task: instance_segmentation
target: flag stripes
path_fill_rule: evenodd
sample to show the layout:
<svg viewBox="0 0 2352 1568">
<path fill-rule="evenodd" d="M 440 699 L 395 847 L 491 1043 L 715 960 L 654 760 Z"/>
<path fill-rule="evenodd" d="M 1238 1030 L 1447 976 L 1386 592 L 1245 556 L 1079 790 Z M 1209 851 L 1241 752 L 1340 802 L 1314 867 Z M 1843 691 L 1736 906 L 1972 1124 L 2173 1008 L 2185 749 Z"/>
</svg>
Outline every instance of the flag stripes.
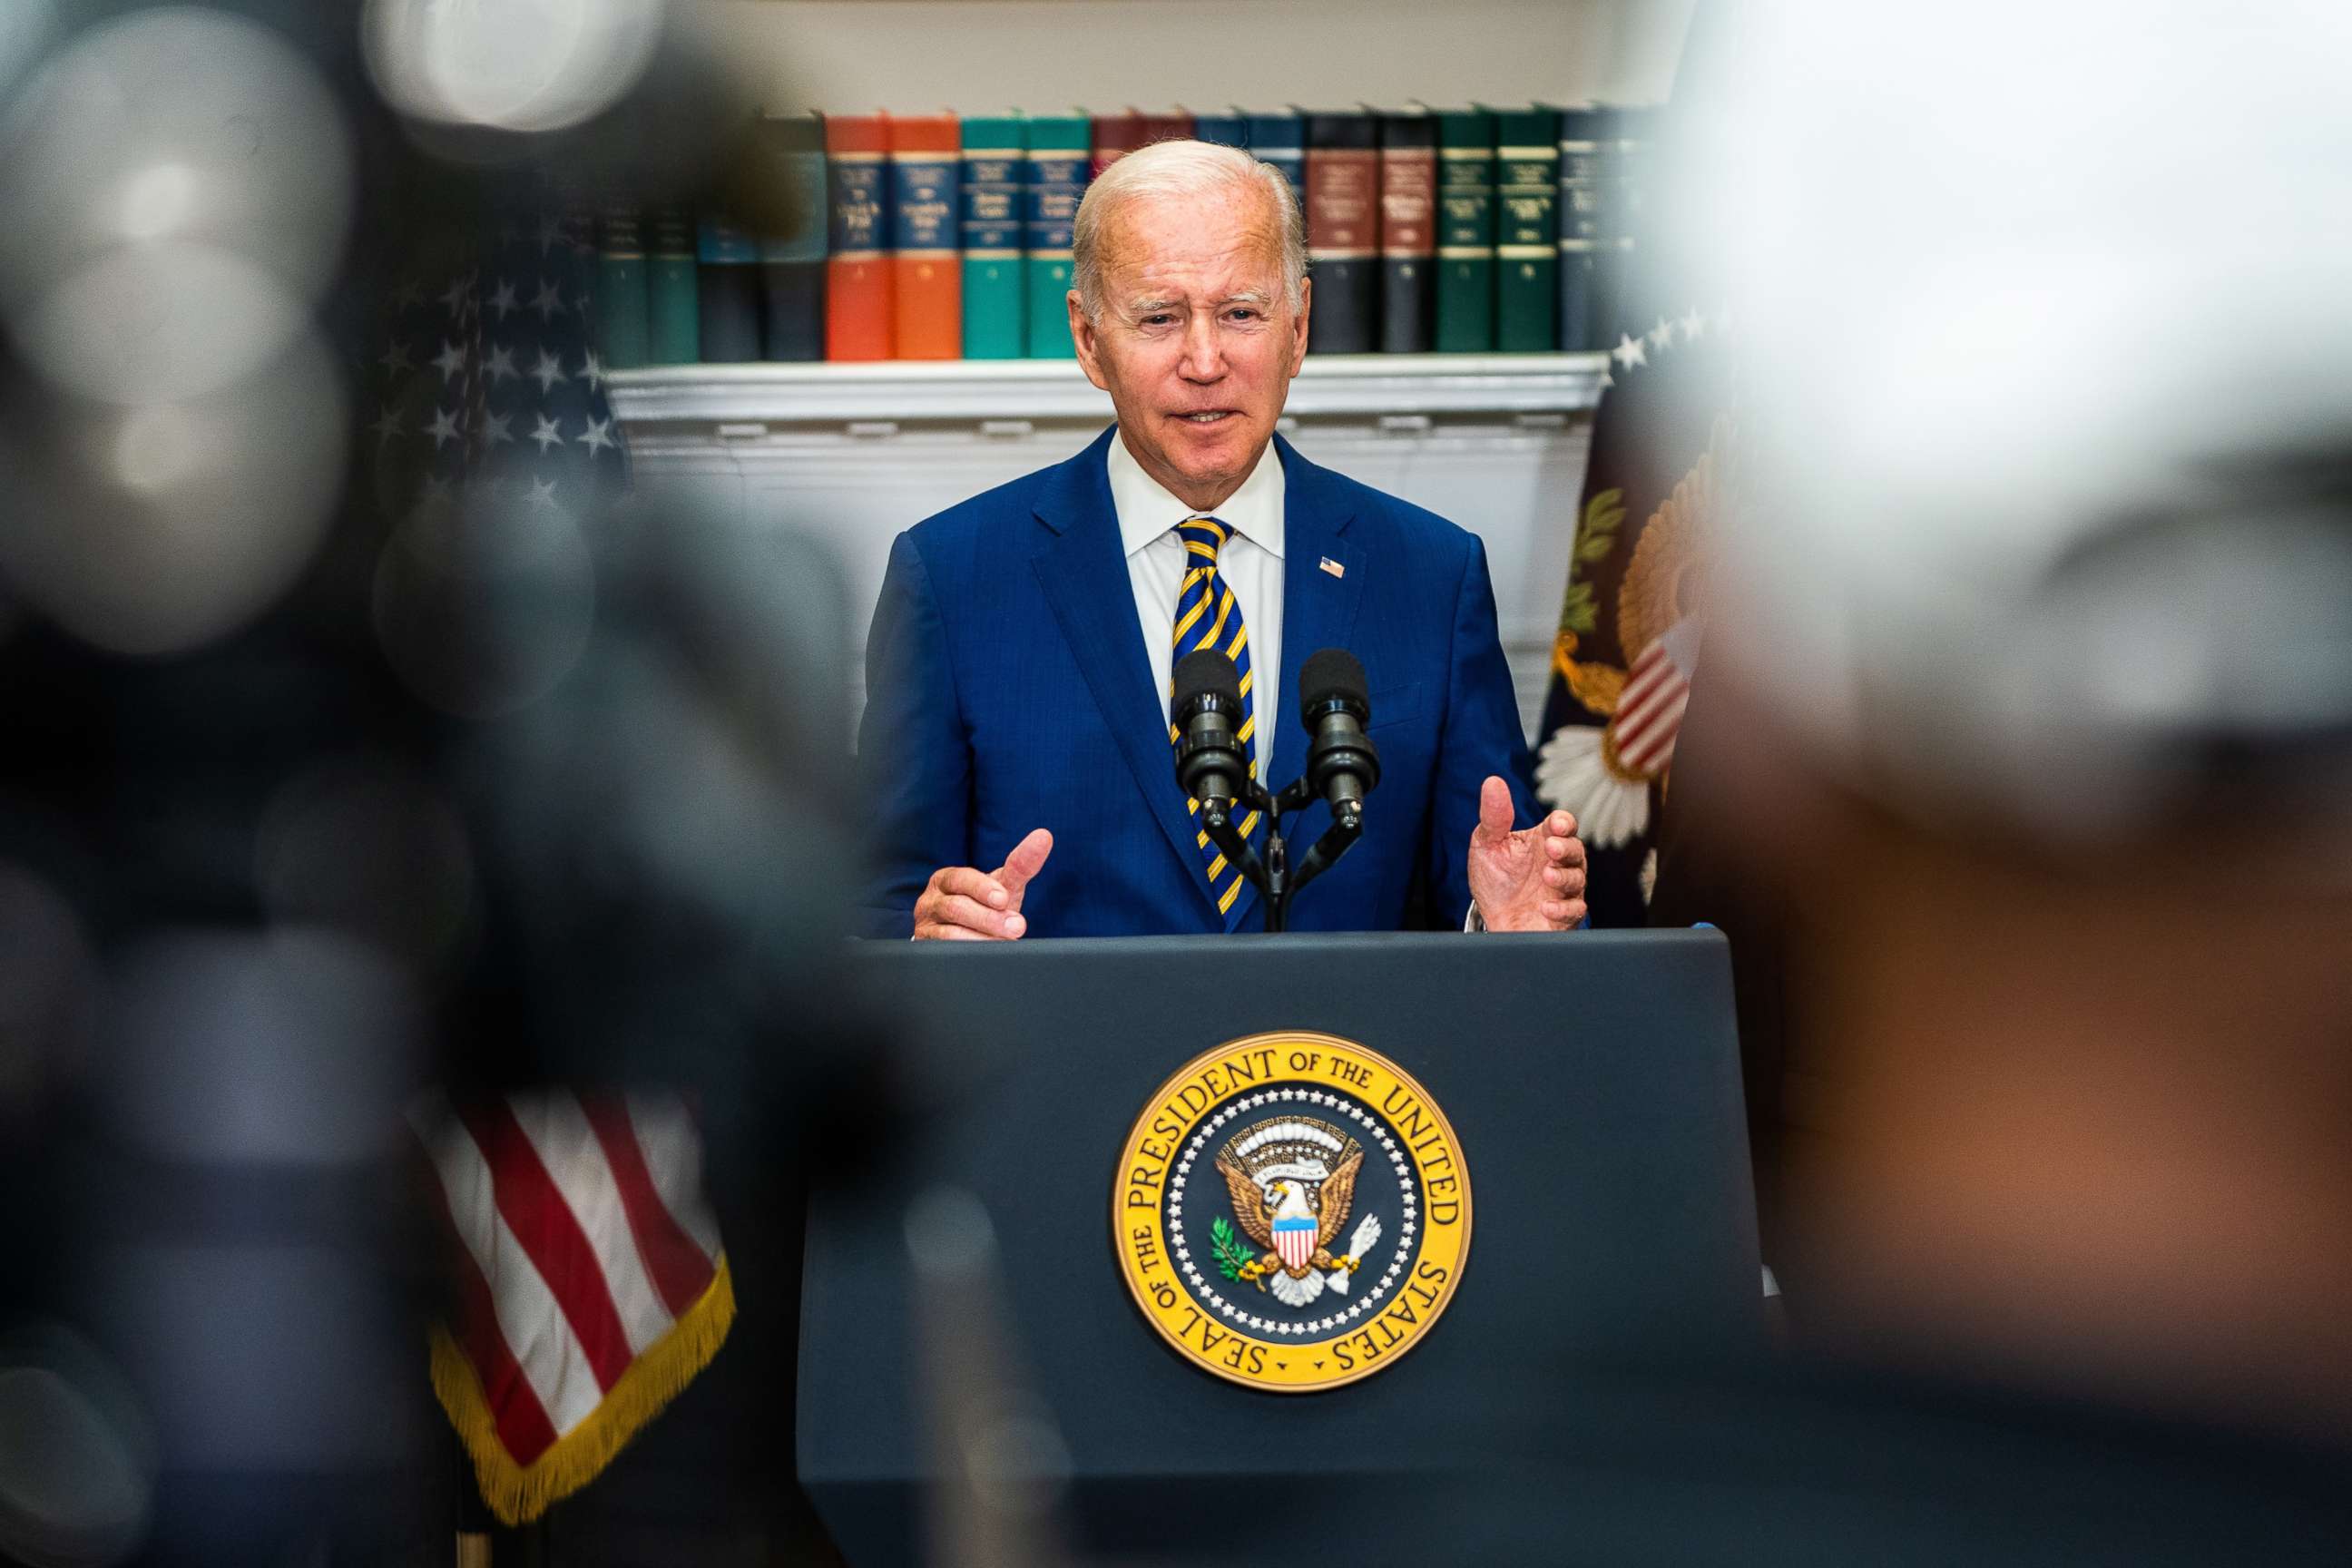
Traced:
<svg viewBox="0 0 2352 1568">
<path fill-rule="evenodd" d="M 499 1213 L 518 1240 L 572 1330 L 602 1393 L 609 1390 L 633 1357 L 595 1250 L 508 1105 L 497 1102 L 459 1113 L 490 1172 Z"/>
<path fill-rule="evenodd" d="M 1628 765 L 1646 774 L 1660 772 L 1670 758 L 1688 697 L 1688 682 L 1668 655 L 1663 640 L 1653 642 L 1636 661 L 1622 695 L 1612 726 L 1620 758 Z"/>
<path fill-rule="evenodd" d="M 712 1271 L 711 1258 L 675 1218 L 656 1187 L 636 1135 L 622 1108 L 608 1101 L 583 1110 L 602 1149 L 622 1202 L 640 1260 L 672 1317 L 681 1314 L 708 1289 Z"/>
<path fill-rule="evenodd" d="M 435 1172 L 455 1254 L 459 1323 L 434 1341 L 434 1386 L 474 1459 L 486 1500 L 508 1522 L 525 1521 L 587 1481 L 715 1352 L 733 1316 L 731 1286 L 714 1222 L 700 1196 L 700 1143 L 684 1106 L 672 1096 L 582 1099 L 558 1090 L 452 1110 L 439 1100 L 422 1104 L 411 1117 Z"/>
</svg>

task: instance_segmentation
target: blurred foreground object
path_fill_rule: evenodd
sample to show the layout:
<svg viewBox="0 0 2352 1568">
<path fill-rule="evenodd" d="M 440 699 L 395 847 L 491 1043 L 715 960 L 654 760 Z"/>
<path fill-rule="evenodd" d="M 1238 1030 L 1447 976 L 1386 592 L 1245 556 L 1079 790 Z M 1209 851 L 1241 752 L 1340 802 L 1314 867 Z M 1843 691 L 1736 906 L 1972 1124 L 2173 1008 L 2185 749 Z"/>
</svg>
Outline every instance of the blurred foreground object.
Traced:
<svg viewBox="0 0 2352 1568">
<path fill-rule="evenodd" d="M 1725 555 L 1670 805 L 1708 882 L 1746 906 L 1735 962 L 1771 963 L 1788 1026 L 1791 1254 L 1774 1257 L 1811 1341 L 1934 1376 L 2122 1406 L 2160 1419 L 2287 1432 L 2338 1452 L 2352 1439 L 2352 1165 L 2341 1134 L 2352 1081 L 2352 118 L 2341 110 L 2352 19 L 2334 5 L 1994 5 L 1949 13 L 1841 3 L 1758 7 L 1696 205 L 1717 230 L 1754 363 L 1773 378 L 1748 500 L 1724 527 Z M 2198 135 L 2158 132 L 2194 102 Z M 1731 921 L 1706 900 L 1676 903 L 1686 917 Z"/>
<path fill-rule="evenodd" d="M 700 1144 L 685 1105 L 673 1096 L 580 1097 L 556 1091 L 456 1111 L 436 1100 L 412 1117 L 436 1169 L 458 1282 L 456 1330 L 436 1329 L 431 1345 L 434 1388 L 473 1460 L 485 1500 L 506 1524 L 524 1523 L 587 1483 L 718 1352 L 734 1318 L 733 1287 L 715 1223 L 700 1194 Z"/>
<path fill-rule="evenodd" d="M 336 271 L 356 201 L 348 118 L 317 68 L 277 33 L 221 11 L 178 7 L 135 11 L 74 33 L 9 92 L 0 58 L 0 201 L 13 216 L 0 244 L 0 321 L 34 376 L 0 384 L 0 479 L 12 502 L 0 538 L 0 574 L 31 605 L 93 646 L 139 656 L 182 652 L 247 624 L 288 590 L 320 549 L 337 500 L 346 442 L 342 378 L 313 317 Z M 12 16 L 0 55 L 38 32 Z"/>
</svg>

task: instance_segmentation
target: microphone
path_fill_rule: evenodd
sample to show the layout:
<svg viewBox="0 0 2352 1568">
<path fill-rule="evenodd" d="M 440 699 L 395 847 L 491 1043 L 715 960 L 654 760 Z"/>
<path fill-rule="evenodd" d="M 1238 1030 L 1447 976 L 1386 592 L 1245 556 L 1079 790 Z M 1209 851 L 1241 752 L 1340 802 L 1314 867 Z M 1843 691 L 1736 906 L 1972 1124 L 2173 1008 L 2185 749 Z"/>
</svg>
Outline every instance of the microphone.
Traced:
<svg viewBox="0 0 2352 1568">
<path fill-rule="evenodd" d="M 1363 799 L 1379 783 L 1380 770 L 1376 749 L 1364 731 L 1370 719 L 1366 677 L 1359 659 L 1342 648 L 1326 648 L 1311 656 L 1303 666 L 1300 680 L 1300 719 L 1307 742 L 1307 780 L 1312 791 L 1330 803 L 1334 822 L 1352 828 L 1360 824 Z"/>
<path fill-rule="evenodd" d="M 1174 665 L 1171 721 L 1180 732 L 1175 754 L 1178 783 L 1187 795 L 1201 802 L 1202 818 L 1209 826 L 1220 826 L 1250 774 L 1246 752 L 1236 734 L 1243 710 L 1239 672 L 1230 658 L 1213 649 L 1200 649 L 1185 656 Z"/>
</svg>

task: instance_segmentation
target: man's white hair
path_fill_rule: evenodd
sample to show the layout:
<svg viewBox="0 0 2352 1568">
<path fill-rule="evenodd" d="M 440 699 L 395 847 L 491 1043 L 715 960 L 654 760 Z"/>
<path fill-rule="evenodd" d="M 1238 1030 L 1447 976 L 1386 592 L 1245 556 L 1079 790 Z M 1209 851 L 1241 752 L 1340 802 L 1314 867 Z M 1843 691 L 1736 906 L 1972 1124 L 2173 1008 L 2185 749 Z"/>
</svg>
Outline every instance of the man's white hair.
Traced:
<svg viewBox="0 0 2352 1568">
<path fill-rule="evenodd" d="M 1099 322 L 1103 304 L 1100 245 L 1104 225 L 1120 207 L 1143 199 L 1194 199 L 1235 189 L 1257 188 L 1268 197 L 1276 214 L 1286 302 L 1293 316 L 1303 307 L 1307 264 L 1304 219 L 1289 181 L 1279 170 L 1237 149 L 1191 140 L 1156 142 L 1120 157 L 1089 185 L 1076 214 L 1073 249 L 1073 281 L 1087 321 Z"/>
</svg>

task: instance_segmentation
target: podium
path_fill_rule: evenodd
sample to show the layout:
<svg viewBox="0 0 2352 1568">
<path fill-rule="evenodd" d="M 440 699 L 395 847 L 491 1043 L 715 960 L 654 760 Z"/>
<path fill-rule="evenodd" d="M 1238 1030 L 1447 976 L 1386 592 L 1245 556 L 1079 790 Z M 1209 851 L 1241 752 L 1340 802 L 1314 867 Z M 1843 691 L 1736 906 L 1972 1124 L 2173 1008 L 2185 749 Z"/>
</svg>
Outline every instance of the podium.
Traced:
<svg viewBox="0 0 2352 1568">
<path fill-rule="evenodd" d="M 954 1499 L 992 1465 L 1050 1519 L 1061 1544 L 1091 1554 L 1216 1559 L 1246 1555 L 1234 1531 L 1266 1528 L 1286 1487 L 1312 1494 L 1306 1514 L 1358 1517 L 1428 1482 L 1559 1455 L 1605 1463 L 1612 1438 L 1604 1369 L 1749 1354 L 1761 1340 L 1759 1270 L 1727 943 L 1717 932 L 1694 931 L 1538 935 L 1394 933 L 872 945 L 850 966 L 908 1025 L 899 1072 L 913 1108 L 859 1189 L 821 1196 L 809 1215 L 797 1422 L 800 1479 L 852 1565 L 923 1561 L 927 1534 L 957 1529 Z M 1226 1310 L 1248 1338 L 1335 1343 L 1320 1324 L 1351 1305 L 1405 1304 L 1414 1268 L 1376 1273 L 1416 1218 L 1433 1247 L 1450 1187 L 1430 1163 L 1408 1172 L 1402 1145 L 1442 1146 L 1395 1088 L 1349 1097 L 1313 1089 L 1273 1053 L 1257 1085 L 1227 1127 L 1187 1124 L 1173 1075 L 1231 1042 L 1325 1036 L 1389 1063 L 1439 1110 L 1465 1184 L 1464 1250 L 1438 1314 L 1378 1365 L 1349 1358 L 1355 1380 L 1309 1392 L 1273 1393 L 1202 1363 L 1153 1326 L 1147 1290 L 1180 1266 L 1147 1238 L 1128 1246 L 1118 1205 L 1184 1195 L 1189 1213 L 1157 1241 L 1192 1244 L 1189 1289 L 1217 1302 L 1173 1314 L 1180 1323 Z M 1359 1272 L 1297 1310 L 1265 1294 L 1268 1278 L 1210 1267 L 1203 1215 L 1239 1215 L 1252 1194 L 1227 1190 L 1213 1165 L 1245 1163 L 1295 1211 L 1280 1174 L 1326 1175 L 1316 1140 L 1367 1153 L 1353 1204 L 1382 1227 Z M 1166 1155 L 1154 1170 L 1123 1166 L 1138 1146 Z M 1349 1562 L 1386 1560 L 1360 1542 L 1333 1550 Z M 1150 1131 L 1161 1104 L 1187 1139 Z"/>
</svg>

